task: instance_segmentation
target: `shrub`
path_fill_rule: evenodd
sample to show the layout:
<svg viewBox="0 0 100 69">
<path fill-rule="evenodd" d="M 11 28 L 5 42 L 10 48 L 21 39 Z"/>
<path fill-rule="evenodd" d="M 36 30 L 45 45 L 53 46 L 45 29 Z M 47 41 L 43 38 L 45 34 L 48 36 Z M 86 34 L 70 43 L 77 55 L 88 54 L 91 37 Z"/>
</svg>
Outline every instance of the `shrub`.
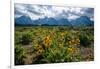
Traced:
<svg viewBox="0 0 100 69">
<path fill-rule="evenodd" d="M 65 58 L 64 58 L 66 54 L 66 50 L 62 49 L 62 50 L 58 48 L 49 48 L 44 54 L 44 60 L 48 62 L 46 63 L 53 63 L 57 62 L 55 63 L 64 62 L 65 60 Z"/>
<path fill-rule="evenodd" d="M 15 44 L 20 44 L 21 42 L 21 36 L 20 32 L 16 32 L 15 35 Z"/>
<path fill-rule="evenodd" d="M 45 51 L 43 57 L 45 58 L 43 60 L 47 62 L 45 63 L 57 63 L 64 62 L 68 62 L 75 61 L 73 62 L 77 61 L 80 61 L 81 59 L 81 57 L 78 50 L 76 49 L 78 48 L 72 48 L 75 49 L 70 52 L 69 50 L 69 46 L 63 47 L 56 47 L 56 45 L 50 48 Z M 75 50 L 75 51 L 74 52 L 74 50 Z M 72 52 L 74 53 L 71 53 Z"/>
<path fill-rule="evenodd" d="M 84 46 L 85 47 L 89 47 L 91 43 L 91 41 L 88 35 L 84 34 L 82 34 L 79 36 L 80 40 L 80 45 Z"/>
<path fill-rule="evenodd" d="M 31 41 L 32 43 L 32 35 L 28 33 L 24 33 L 26 34 L 23 34 L 21 39 L 21 43 L 24 45 L 30 44 Z"/>
<path fill-rule="evenodd" d="M 24 58 L 26 58 L 25 53 L 25 49 L 19 45 L 16 45 L 15 48 L 15 65 L 20 65 L 24 64 Z"/>
</svg>

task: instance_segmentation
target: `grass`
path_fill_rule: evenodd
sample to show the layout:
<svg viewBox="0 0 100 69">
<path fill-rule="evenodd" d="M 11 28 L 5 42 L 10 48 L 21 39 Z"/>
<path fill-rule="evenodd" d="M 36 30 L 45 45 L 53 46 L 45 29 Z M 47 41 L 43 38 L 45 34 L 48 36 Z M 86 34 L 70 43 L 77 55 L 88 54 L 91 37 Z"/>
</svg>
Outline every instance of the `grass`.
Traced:
<svg viewBox="0 0 100 69">
<path fill-rule="evenodd" d="M 94 59 L 94 28 L 92 27 L 75 27 L 59 26 L 15 26 L 15 65 L 19 65 L 32 64 L 38 64 L 51 63 L 72 62 L 89 61 L 93 61 Z M 19 64 L 18 61 L 21 61 Z M 20 56 L 22 57 L 19 57 Z"/>
</svg>

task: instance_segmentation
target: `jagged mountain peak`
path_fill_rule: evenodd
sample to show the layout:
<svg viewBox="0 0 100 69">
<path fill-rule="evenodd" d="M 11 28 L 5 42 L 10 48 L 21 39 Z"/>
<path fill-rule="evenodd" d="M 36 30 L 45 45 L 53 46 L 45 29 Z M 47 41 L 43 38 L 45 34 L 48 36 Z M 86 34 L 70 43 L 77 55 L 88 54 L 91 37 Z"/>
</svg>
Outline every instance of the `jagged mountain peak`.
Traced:
<svg viewBox="0 0 100 69">
<path fill-rule="evenodd" d="M 40 18 L 36 20 L 32 20 L 30 17 L 26 16 L 22 16 L 18 18 L 15 18 L 15 23 L 18 24 L 24 24 L 29 25 L 27 24 L 36 25 L 63 25 L 72 26 L 70 25 L 75 26 L 86 26 L 91 24 L 92 23 L 94 22 L 92 21 L 91 21 L 89 17 L 85 16 L 82 16 L 74 20 L 69 21 L 69 20 L 64 18 L 56 19 L 52 17 L 47 18 L 49 17 Z"/>
</svg>

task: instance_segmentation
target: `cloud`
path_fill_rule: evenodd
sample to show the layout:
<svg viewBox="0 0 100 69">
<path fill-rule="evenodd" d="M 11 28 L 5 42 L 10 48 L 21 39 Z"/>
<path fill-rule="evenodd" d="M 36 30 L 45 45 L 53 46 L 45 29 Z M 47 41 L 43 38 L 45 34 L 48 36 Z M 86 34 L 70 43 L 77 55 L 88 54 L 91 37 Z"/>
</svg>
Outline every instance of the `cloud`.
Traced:
<svg viewBox="0 0 100 69">
<path fill-rule="evenodd" d="M 84 15 L 87 16 L 92 20 L 94 20 L 94 8 L 88 8 L 83 11 L 85 12 Z"/>
<path fill-rule="evenodd" d="M 19 3 L 15 4 L 15 17 L 19 17 L 25 15 L 25 16 L 29 16 L 30 18 L 34 20 L 37 19 L 47 17 L 52 17 L 56 19 L 61 18 L 65 18 L 71 20 L 71 19 L 75 19 L 81 16 L 86 16 L 92 19 L 93 21 L 94 17 L 94 9 L 92 8 L 88 8 L 74 7 L 57 6 L 43 5 L 39 5 L 25 4 L 17 4 Z"/>
</svg>

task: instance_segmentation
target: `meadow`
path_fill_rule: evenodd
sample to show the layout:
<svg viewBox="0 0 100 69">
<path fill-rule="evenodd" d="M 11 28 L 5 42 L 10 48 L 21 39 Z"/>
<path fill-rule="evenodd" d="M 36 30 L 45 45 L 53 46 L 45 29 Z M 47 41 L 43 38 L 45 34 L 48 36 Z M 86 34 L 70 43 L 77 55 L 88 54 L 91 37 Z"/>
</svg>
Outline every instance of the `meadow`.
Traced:
<svg viewBox="0 0 100 69">
<path fill-rule="evenodd" d="M 89 26 L 87 27 L 75 27 L 59 26 L 15 26 L 15 34 L 14 32 L 15 38 L 14 36 L 15 40 L 14 44 L 15 48 L 14 47 L 15 55 L 15 65 L 19 65 L 34 64 L 40 64 L 53 63 L 57 63 L 72 62 L 89 61 L 93 61 L 94 59 L 94 27 Z"/>
</svg>

